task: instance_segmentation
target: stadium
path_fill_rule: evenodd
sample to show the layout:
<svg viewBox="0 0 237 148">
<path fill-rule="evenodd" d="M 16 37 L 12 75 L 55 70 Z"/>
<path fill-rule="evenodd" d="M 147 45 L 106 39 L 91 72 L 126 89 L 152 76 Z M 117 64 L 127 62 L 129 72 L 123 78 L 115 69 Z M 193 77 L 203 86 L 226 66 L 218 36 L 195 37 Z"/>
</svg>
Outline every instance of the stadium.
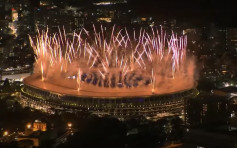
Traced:
<svg viewBox="0 0 237 148">
<path fill-rule="evenodd" d="M 23 79 L 24 87 L 22 88 L 21 97 L 24 105 L 51 113 L 53 113 L 57 110 L 61 110 L 74 112 L 79 111 L 83 111 L 98 115 L 98 116 L 109 115 L 122 119 L 138 116 L 143 116 L 149 118 L 160 117 L 174 115 L 181 115 L 184 111 L 184 107 L 185 99 L 197 93 L 195 89 L 194 69 L 195 67 L 192 59 L 186 57 L 186 36 L 179 37 L 173 34 L 168 38 L 162 30 L 148 32 L 141 30 L 139 35 L 132 38 L 128 35 L 127 31 L 123 32 L 122 30 L 116 32 L 113 28 L 109 35 L 104 33 L 103 29 L 98 33 L 95 28 L 93 39 L 86 30 L 83 37 L 82 32 L 78 34 L 74 33 L 72 37 L 68 37 L 65 33 L 63 36 L 60 32 L 51 36 L 46 32 L 39 33 L 35 40 L 30 38 L 31 44 L 37 56 L 33 75 Z M 85 35 L 90 36 L 85 39 Z M 90 39 L 94 40 L 88 41 Z"/>
<path fill-rule="evenodd" d="M 58 86 L 53 86 L 52 89 L 48 89 L 47 86 L 39 85 L 35 86 L 32 82 L 33 77 L 29 77 L 24 80 L 24 87 L 21 94 L 22 98 L 28 103 L 27 105 L 35 108 L 43 110 L 47 112 L 51 112 L 55 109 L 59 109 L 67 111 L 87 111 L 100 116 L 107 115 L 111 115 L 118 118 L 126 118 L 139 116 L 152 117 L 158 116 L 181 115 L 184 110 L 185 99 L 194 95 L 197 93 L 195 89 L 184 90 L 167 94 L 163 94 L 155 95 L 138 92 L 139 93 L 133 93 L 122 96 L 118 94 L 107 94 L 103 96 L 95 92 L 81 92 L 81 95 L 74 94 L 72 90 Z M 36 83 L 40 82 L 39 79 Z"/>
</svg>

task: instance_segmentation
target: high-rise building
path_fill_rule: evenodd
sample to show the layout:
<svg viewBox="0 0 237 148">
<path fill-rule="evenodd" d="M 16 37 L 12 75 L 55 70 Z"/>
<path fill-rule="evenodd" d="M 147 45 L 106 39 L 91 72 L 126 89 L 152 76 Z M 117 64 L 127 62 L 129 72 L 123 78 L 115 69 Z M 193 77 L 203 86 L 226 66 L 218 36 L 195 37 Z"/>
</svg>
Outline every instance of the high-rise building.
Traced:
<svg viewBox="0 0 237 148">
<path fill-rule="evenodd" d="M 227 98 L 227 97 L 220 96 L 214 95 L 200 95 L 195 98 L 187 100 L 187 110 L 186 125 L 190 127 L 197 127 L 208 126 L 222 124 L 228 125 L 227 124 L 229 120 L 230 111 L 229 113 L 230 107 L 229 102 Z"/>
<path fill-rule="evenodd" d="M 227 49 L 230 54 L 228 55 L 231 55 L 235 57 L 237 57 L 237 29 L 235 28 L 228 28 L 226 32 L 226 41 Z"/>
</svg>

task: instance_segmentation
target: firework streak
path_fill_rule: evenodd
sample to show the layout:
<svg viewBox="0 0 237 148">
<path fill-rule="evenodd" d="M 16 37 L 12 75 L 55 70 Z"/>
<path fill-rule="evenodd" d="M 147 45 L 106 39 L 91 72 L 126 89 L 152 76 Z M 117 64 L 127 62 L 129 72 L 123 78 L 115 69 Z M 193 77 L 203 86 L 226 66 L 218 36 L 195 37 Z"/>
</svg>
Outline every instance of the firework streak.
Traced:
<svg viewBox="0 0 237 148">
<path fill-rule="evenodd" d="M 79 90 L 85 84 L 89 84 L 103 88 L 127 88 L 148 87 L 153 92 L 159 89 L 160 83 L 168 83 L 175 80 L 177 75 L 177 79 L 189 78 L 193 79 L 193 70 L 189 70 L 190 64 L 187 64 L 186 52 L 187 42 L 187 36 L 179 36 L 173 32 L 169 35 L 161 29 L 155 29 L 151 28 L 149 31 L 142 29 L 136 32 L 130 33 L 125 29 L 118 30 L 115 26 L 109 30 L 101 26 L 99 32 L 94 26 L 94 31 L 90 32 L 84 29 L 79 32 L 68 35 L 63 31 L 59 31 L 59 33 L 49 34 L 47 30 L 42 32 L 38 31 L 38 35 L 34 38 L 30 37 L 30 41 L 36 55 L 35 69 L 35 73 L 39 73 L 42 81 L 46 81 L 53 77 L 58 77 L 67 80 L 67 79 L 74 80 L 77 84 L 75 89 Z"/>
</svg>

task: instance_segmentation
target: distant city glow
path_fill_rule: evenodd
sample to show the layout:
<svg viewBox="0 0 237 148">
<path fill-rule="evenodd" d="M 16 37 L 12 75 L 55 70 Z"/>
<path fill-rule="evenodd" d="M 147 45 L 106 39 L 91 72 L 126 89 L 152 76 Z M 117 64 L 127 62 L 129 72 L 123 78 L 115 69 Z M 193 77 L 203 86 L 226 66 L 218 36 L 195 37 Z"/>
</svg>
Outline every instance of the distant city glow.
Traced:
<svg viewBox="0 0 237 148">
<path fill-rule="evenodd" d="M 235 86 L 237 86 L 237 85 L 233 84 L 235 83 L 223 82 L 224 87 Z"/>
<path fill-rule="evenodd" d="M 108 22 L 112 22 L 112 18 L 98 18 L 97 21 L 103 21 Z"/>
<path fill-rule="evenodd" d="M 127 1 L 117 1 L 113 2 L 107 1 L 103 1 L 105 2 L 92 3 L 95 5 L 113 5 L 118 4 L 127 3 Z"/>
<path fill-rule="evenodd" d="M 237 97 L 237 93 L 230 93 L 230 96 L 233 97 Z"/>
</svg>

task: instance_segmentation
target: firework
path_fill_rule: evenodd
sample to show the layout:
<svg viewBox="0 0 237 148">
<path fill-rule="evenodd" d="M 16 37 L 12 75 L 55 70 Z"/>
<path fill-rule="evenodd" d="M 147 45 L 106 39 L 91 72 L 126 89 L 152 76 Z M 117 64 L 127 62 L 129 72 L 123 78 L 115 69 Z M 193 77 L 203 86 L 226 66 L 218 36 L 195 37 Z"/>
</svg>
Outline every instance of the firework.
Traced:
<svg viewBox="0 0 237 148">
<path fill-rule="evenodd" d="M 163 89 L 181 89 L 179 84 L 175 83 L 181 83 L 186 86 L 189 85 L 189 87 L 193 86 L 194 78 L 193 62 L 186 57 L 187 36 L 179 36 L 173 32 L 168 35 L 162 29 L 152 29 L 148 30 L 142 29 L 138 32 L 129 33 L 126 29 L 117 30 L 115 26 L 109 31 L 105 27 L 101 27 L 98 31 L 94 26 L 94 31 L 90 32 L 84 29 L 77 33 L 73 32 L 71 35 L 67 35 L 64 31 L 59 31 L 59 33 L 49 34 L 48 30 L 39 32 L 35 39 L 30 38 L 30 41 L 36 55 L 35 69 L 34 73 L 40 75 L 42 81 L 49 82 L 58 83 L 58 85 L 65 85 L 71 82 L 69 87 L 79 91 L 89 87 L 119 91 L 126 89 L 127 90 L 142 88 L 155 93 Z M 55 80 L 60 80 L 60 82 L 56 82 Z"/>
</svg>

